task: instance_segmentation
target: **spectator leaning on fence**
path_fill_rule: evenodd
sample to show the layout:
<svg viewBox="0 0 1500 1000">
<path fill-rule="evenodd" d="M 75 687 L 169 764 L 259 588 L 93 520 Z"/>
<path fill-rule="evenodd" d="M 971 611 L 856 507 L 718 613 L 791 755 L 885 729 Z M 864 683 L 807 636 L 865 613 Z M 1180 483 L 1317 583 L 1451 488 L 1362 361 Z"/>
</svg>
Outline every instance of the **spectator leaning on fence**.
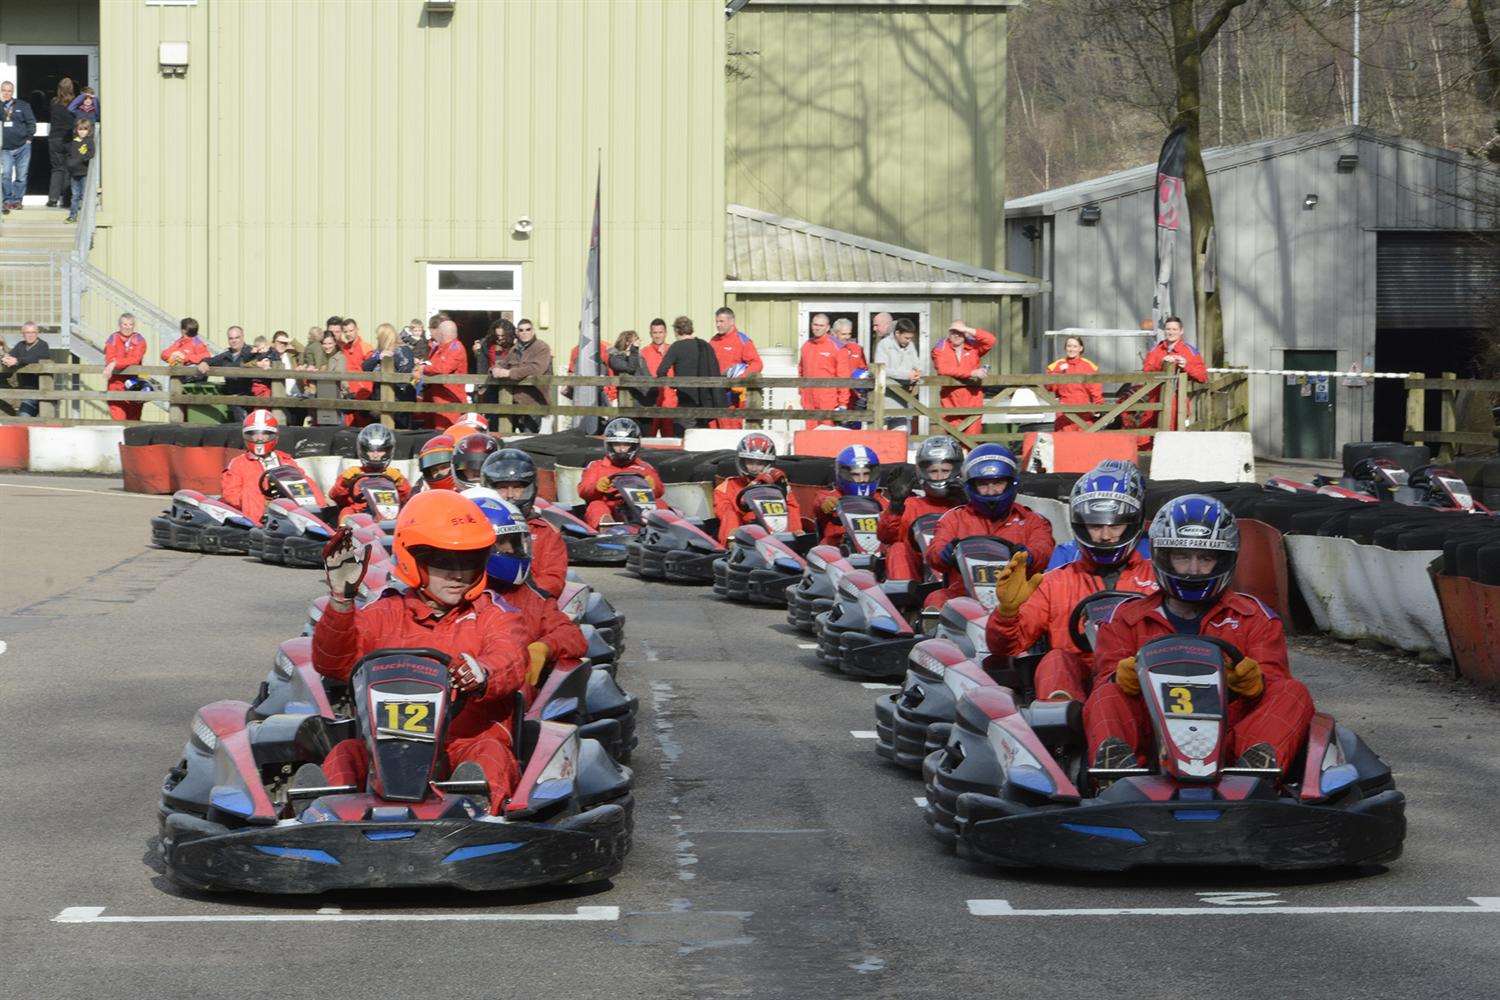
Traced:
<svg viewBox="0 0 1500 1000">
<path fill-rule="evenodd" d="M 344 317 L 340 324 L 340 348 L 345 357 L 348 371 L 353 372 L 363 370 L 363 364 L 369 352 L 369 346 L 362 340 L 357 321 L 349 317 Z M 347 385 L 347 392 L 350 398 L 361 400 L 367 400 L 373 397 L 373 382 L 354 382 Z M 372 415 L 366 411 L 350 411 L 344 419 L 347 426 L 363 426 L 373 419 Z"/>
<path fill-rule="evenodd" d="M 25 366 L 49 360 L 49 349 L 47 343 L 39 337 L 39 326 L 34 322 L 27 321 L 21 327 L 21 341 L 7 350 L 0 350 L 0 366 L 6 373 L 16 373 Z M 13 379 L 14 388 L 25 390 L 36 390 L 39 386 L 39 379 L 37 375 L 16 374 Z M 34 399 L 19 401 L 18 414 L 24 417 L 35 417 L 39 415 L 38 401 Z"/>
<path fill-rule="evenodd" d="M 1064 356 L 1048 364 L 1046 370 L 1050 374 L 1093 374 L 1099 371 L 1098 365 L 1084 356 L 1084 343 L 1079 336 L 1068 336 L 1064 342 Z M 1071 406 L 1102 405 L 1103 397 L 1101 384 L 1094 382 L 1071 382 L 1046 385 L 1046 389 L 1054 395 L 1062 405 Z M 1054 430 L 1060 432 L 1083 431 L 1082 427 L 1062 413 L 1057 413 L 1054 424 Z M 1096 414 L 1077 414 L 1082 417 L 1092 417 Z"/>
<path fill-rule="evenodd" d="M 830 334 L 829 316 L 819 312 L 810 319 L 810 337 L 802 346 L 799 359 L 798 373 L 801 378 L 849 378 L 852 371 L 849 356 L 838 339 Z M 828 410 L 846 408 L 851 393 L 848 388 L 805 388 L 798 391 L 803 409 Z M 831 422 L 826 420 L 813 419 L 806 422 L 806 428 L 811 429 Z"/>
<path fill-rule="evenodd" d="M 641 348 L 641 357 L 649 375 L 656 378 L 660 373 L 660 366 L 668 351 L 667 338 L 667 324 L 663 318 L 654 318 L 650 323 L 648 329 L 649 342 Z M 649 432 L 652 436 L 672 436 L 676 430 L 674 421 L 667 418 L 656 418 L 651 421 Z M 655 406 L 663 408 L 676 407 L 677 395 L 675 388 L 661 387 L 656 392 Z"/>
<path fill-rule="evenodd" d="M 1206 384 L 1208 377 L 1205 362 L 1198 350 L 1183 339 L 1184 325 L 1178 316 L 1167 317 L 1163 324 L 1163 337 L 1146 356 L 1143 366 L 1144 372 L 1185 372 L 1191 380 Z M 1144 413 L 1139 423 L 1141 427 L 1160 427 L 1159 416 L 1163 412 L 1168 414 L 1165 430 L 1180 430 L 1184 427 L 1179 421 L 1188 418 L 1191 413 L 1177 414 L 1177 395 L 1173 391 L 1165 411 L 1152 411 Z M 1146 398 L 1153 403 L 1162 399 L 1162 391 L 1159 385 Z"/>
<path fill-rule="evenodd" d="M 458 338 L 458 326 L 450 319 L 442 319 L 432 327 L 435 337 L 430 356 L 423 365 L 424 374 L 431 375 L 464 374 L 468 372 L 466 351 Z M 423 385 L 422 398 L 427 403 L 468 403 L 464 383 L 429 383 Z M 462 410 L 455 409 L 432 414 L 429 419 L 433 427 L 444 431 L 463 418 Z"/>
<path fill-rule="evenodd" d="M 674 320 L 672 326 L 675 339 L 657 369 L 657 378 L 678 377 L 719 377 L 721 373 L 716 353 L 710 345 L 695 336 L 694 324 L 688 316 L 681 315 Z M 723 400 L 722 390 L 715 388 L 677 388 L 678 405 L 687 408 L 721 408 Z M 679 435 L 684 428 L 704 426 L 707 422 L 704 418 L 696 417 L 673 422 L 674 436 Z"/>
<path fill-rule="evenodd" d="M 199 374 L 207 375 L 212 367 L 250 367 L 255 358 L 252 348 L 246 344 L 243 328 L 236 325 L 228 328 L 226 335 L 228 346 L 225 350 L 198 363 Z M 222 393 L 227 396 L 247 396 L 252 394 L 251 379 L 232 375 L 223 379 Z M 228 404 L 229 422 L 239 423 L 243 421 L 250 409 L 241 404 Z"/>
<path fill-rule="evenodd" d="M 946 339 L 932 350 L 933 371 L 937 374 L 976 383 L 987 374 L 987 368 L 982 363 L 984 356 L 998 343 L 995 335 L 987 331 L 969 326 L 961 321 L 954 321 L 948 329 Z M 984 398 L 983 390 L 976 384 L 941 388 L 940 401 L 943 408 L 964 408 L 982 406 Z M 964 434 L 978 433 L 982 428 L 982 416 L 976 414 L 944 417 L 945 422 Z"/>
<path fill-rule="evenodd" d="M 108 391 L 122 391 L 126 389 L 126 377 L 115 373 L 121 368 L 143 364 L 146 348 L 146 341 L 136 330 L 136 319 L 131 313 L 124 313 L 119 317 L 117 330 L 106 340 L 104 354 L 105 363 L 103 373 Z M 139 420 L 143 403 L 139 401 L 111 401 L 107 403 L 112 420 Z"/>
<path fill-rule="evenodd" d="M 731 308 L 724 306 L 715 311 L 715 333 L 708 342 L 716 354 L 720 373 L 725 375 L 744 376 L 761 374 L 765 366 L 756 347 L 750 337 L 738 329 L 735 314 Z M 721 429 L 743 429 L 743 419 L 725 417 L 713 421 L 710 426 Z M 726 397 L 726 405 L 732 409 L 743 409 L 743 394 L 730 391 Z"/>
<path fill-rule="evenodd" d="M 28 180 L 32 138 L 36 130 L 36 118 L 28 102 L 15 97 L 15 85 L 10 81 L 0 82 L 0 195 L 3 199 L 3 212 L 21 209 Z"/>
<path fill-rule="evenodd" d="M 608 354 L 608 370 L 610 374 L 627 377 L 650 377 L 654 374 L 647 366 L 639 345 L 639 334 L 634 330 L 626 330 L 621 332 Z M 630 405 L 640 407 L 653 406 L 654 390 L 629 388 L 625 390 Z"/>
<path fill-rule="evenodd" d="M 915 391 L 917 382 L 926 372 L 923 357 L 916 343 L 917 328 L 914 322 L 904 318 L 892 324 L 888 334 L 878 341 L 875 347 L 875 363 L 884 367 L 887 380 L 899 385 L 909 393 Z M 910 424 L 909 418 L 891 418 L 886 421 L 888 429 L 908 429 Z M 887 397 L 890 404 L 903 409 L 908 408 L 905 402 L 888 392 Z"/>
<path fill-rule="evenodd" d="M 365 358 L 363 370 L 412 375 L 416 364 L 415 358 L 410 348 L 403 344 L 395 327 L 388 323 L 381 323 L 376 330 L 376 350 Z M 410 379 L 393 385 L 395 402 L 407 403 L 415 401 L 415 389 Z M 410 429 L 412 413 L 397 413 L 394 418 L 395 426 L 400 429 Z"/>
<path fill-rule="evenodd" d="M 515 342 L 510 351 L 501 357 L 499 366 L 491 371 L 496 378 L 529 379 L 546 381 L 553 374 L 553 358 L 550 346 L 536 336 L 535 328 L 530 320 L 523 318 L 517 325 Z M 515 404 L 548 407 L 550 403 L 545 386 L 532 384 L 511 386 L 511 402 Z M 541 428 L 541 415 L 518 415 L 511 418 L 513 430 L 523 433 L 538 433 Z"/>
</svg>

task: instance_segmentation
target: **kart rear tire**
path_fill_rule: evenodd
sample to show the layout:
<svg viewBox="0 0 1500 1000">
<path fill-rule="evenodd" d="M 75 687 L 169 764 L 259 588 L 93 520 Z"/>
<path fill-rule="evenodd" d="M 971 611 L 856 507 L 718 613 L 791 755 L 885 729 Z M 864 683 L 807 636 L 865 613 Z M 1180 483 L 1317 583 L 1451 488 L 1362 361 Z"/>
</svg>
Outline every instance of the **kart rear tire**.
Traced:
<svg viewBox="0 0 1500 1000">
<path fill-rule="evenodd" d="M 1431 450 L 1427 446 L 1390 442 L 1348 442 L 1342 447 L 1342 466 L 1345 475 L 1350 475 L 1354 466 L 1366 458 L 1385 458 L 1394 461 L 1409 473 L 1431 462 Z"/>
</svg>

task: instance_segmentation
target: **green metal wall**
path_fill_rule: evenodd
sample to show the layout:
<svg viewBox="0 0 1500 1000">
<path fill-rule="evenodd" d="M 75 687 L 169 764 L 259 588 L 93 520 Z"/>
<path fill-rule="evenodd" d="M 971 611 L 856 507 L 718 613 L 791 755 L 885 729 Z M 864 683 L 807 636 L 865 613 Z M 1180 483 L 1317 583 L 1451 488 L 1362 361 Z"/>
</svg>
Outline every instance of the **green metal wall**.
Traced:
<svg viewBox="0 0 1500 1000">
<path fill-rule="evenodd" d="M 882 8 L 863 5 L 750 4 L 729 21 L 727 200 L 992 269 L 1004 267 L 1003 203 L 1006 72 L 1006 12 L 1004 6 Z"/>
<path fill-rule="evenodd" d="M 99 42 L 99 12 L 102 1 L 107 4 L 111 0 L 0 0 L 0 45 L 89 45 Z"/>
<path fill-rule="evenodd" d="M 216 343 L 227 325 L 240 322 L 252 336 L 278 327 L 301 333 L 331 313 L 355 315 L 368 333 L 381 321 L 402 322 L 426 308 L 425 260 L 524 261 L 524 312 L 549 318 L 553 346 L 575 344 L 598 150 L 603 160 L 603 316 L 606 333 L 680 311 L 707 319 L 720 300 L 723 275 L 723 6 L 701 0 L 459 0 L 455 14 L 429 21 L 420 0 L 272 0 L 210 3 L 161 8 L 137 2 L 103 2 L 101 9 L 105 196 L 93 261 L 167 310 L 199 317 Z M 183 78 L 163 78 L 157 67 L 160 41 L 188 41 L 191 63 Z M 511 225 L 523 215 L 535 221 L 529 238 L 514 237 Z"/>
</svg>

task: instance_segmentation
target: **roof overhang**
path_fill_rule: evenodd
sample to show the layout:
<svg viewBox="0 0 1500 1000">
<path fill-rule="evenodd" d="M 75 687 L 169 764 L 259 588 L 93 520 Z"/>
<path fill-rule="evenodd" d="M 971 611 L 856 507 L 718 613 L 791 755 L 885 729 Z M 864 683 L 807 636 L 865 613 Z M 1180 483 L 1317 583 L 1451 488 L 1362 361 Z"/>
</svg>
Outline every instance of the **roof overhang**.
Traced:
<svg viewBox="0 0 1500 1000">
<path fill-rule="evenodd" d="M 726 293 L 769 295 L 931 296 L 948 297 L 1030 297 L 1041 293 L 1040 284 L 1031 282 L 897 282 L 783 281 L 725 280 L 724 289 Z"/>
</svg>

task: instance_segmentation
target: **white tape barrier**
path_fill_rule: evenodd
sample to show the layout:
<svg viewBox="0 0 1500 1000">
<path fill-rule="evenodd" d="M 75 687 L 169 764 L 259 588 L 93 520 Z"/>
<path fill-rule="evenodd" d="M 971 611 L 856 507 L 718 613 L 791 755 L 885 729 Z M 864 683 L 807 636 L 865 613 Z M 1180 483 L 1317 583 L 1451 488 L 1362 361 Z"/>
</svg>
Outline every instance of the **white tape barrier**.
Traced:
<svg viewBox="0 0 1500 1000">
<path fill-rule="evenodd" d="M 1178 431 L 1155 434 L 1150 464 L 1150 479 L 1155 480 L 1196 480 L 1206 482 L 1256 482 L 1252 437 L 1249 432 L 1234 432 Z"/>
<path fill-rule="evenodd" d="M 124 428 L 118 425 L 67 427 L 32 427 L 28 429 L 29 470 L 33 472 L 120 474 L 122 470 L 119 449 L 123 441 Z"/>
<path fill-rule="evenodd" d="M 1451 654 L 1438 597 L 1427 567 L 1442 551 L 1396 551 L 1343 538 L 1300 535 L 1287 535 L 1285 541 L 1292 575 L 1319 629 L 1345 639 L 1371 638 L 1412 653 L 1433 652 L 1448 658 Z"/>
<path fill-rule="evenodd" d="M 735 450 L 740 440 L 748 431 L 744 429 L 691 428 L 684 431 L 683 450 L 696 453 L 719 450 Z M 790 434 L 776 430 L 767 430 L 762 432 L 770 436 L 775 443 L 779 455 L 791 455 Z"/>
</svg>

